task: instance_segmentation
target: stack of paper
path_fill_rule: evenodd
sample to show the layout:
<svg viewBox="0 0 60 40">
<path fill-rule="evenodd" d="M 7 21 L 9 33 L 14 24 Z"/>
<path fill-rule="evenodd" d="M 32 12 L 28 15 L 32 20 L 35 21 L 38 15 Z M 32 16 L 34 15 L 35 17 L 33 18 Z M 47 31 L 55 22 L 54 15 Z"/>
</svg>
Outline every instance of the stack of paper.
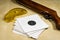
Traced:
<svg viewBox="0 0 60 40">
<path fill-rule="evenodd" d="M 20 18 L 16 18 L 16 20 L 14 24 L 15 25 L 13 31 L 14 32 L 19 34 L 26 35 L 29 37 L 31 37 L 35 39 L 37 39 L 40 34 L 47 28 L 48 28 L 48 25 L 40 18 L 38 14 L 33 14 L 35 15 L 32 15 Z"/>
</svg>

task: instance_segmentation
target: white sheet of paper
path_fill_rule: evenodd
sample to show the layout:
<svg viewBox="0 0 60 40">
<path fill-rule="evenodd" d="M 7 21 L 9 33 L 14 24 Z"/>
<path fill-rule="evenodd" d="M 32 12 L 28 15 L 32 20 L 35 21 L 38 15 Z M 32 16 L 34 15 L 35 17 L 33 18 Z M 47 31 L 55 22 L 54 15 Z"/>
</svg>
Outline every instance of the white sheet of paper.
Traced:
<svg viewBox="0 0 60 40">
<path fill-rule="evenodd" d="M 14 26 L 14 30 L 17 30 L 23 33 L 24 33 L 24 31 L 21 26 L 17 21 L 15 21 Z"/>
<path fill-rule="evenodd" d="M 25 36 L 31 37 L 35 39 L 37 39 L 44 30 L 45 29 L 33 32 L 33 35 L 31 32 L 26 34 L 20 32 L 14 29 L 13 31 L 14 33 L 19 34 Z"/>
<path fill-rule="evenodd" d="M 47 28 L 49 26 L 36 14 L 28 16 L 24 17 L 15 19 L 18 21 L 25 33 L 36 30 Z M 31 20 L 36 21 L 36 25 L 32 26 L 28 25 L 28 21 L 30 21 Z"/>
<path fill-rule="evenodd" d="M 15 24 L 14 29 L 14 30 L 20 32 L 20 33 L 24 33 L 24 31 L 21 27 L 17 21 L 15 21 L 14 26 Z M 35 30 L 31 32 L 29 32 L 27 33 L 33 34 L 38 31 L 40 30 Z"/>
<path fill-rule="evenodd" d="M 26 17 L 18 18 L 16 20 L 14 24 L 15 25 L 13 31 L 14 32 L 18 34 L 19 34 L 30 37 L 37 39 L 38 37 L 41 33 L 42 32 L 46 29 L 44 28 L 48 28 L 48 26 L 36 13 L 35 15 L 31 15 Z M 32 26 L 28 25 L 28 21 L 30 21 L 31 20 L 36 21 L 36 25 Z"/>
<path fill-rule="evenodd" d="M 28 36 L 33 38 L 37 39 L 40 35 L 45 29 L 41 29 L 43 30 L 39 30 L 32 32 L 27 33 Z"/>
<path fill-rule="evenodd" d="M 27 36 L 27 35 L 14 29 L 13 32 L 20 35 Z"/>
</svg>

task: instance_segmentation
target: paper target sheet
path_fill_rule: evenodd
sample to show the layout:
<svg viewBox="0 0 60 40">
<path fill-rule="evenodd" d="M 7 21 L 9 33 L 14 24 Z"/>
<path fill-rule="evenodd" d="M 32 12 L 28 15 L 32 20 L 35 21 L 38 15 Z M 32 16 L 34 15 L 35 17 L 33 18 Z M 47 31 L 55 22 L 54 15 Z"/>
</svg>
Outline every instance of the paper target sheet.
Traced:
<svg viewBox="0 0 60 40">
<path fill-rule="evenodd" d="M 15 25 L 13 31 L 14 32 L 18 34 L 20 34 L 30 37 L 37 39 L 40 34 L 47 28 L 48 28 L 48 24 L 43 21 L 39 16 L 40 15 L 35 14 L 33 15 L 32 15 L 20 18 L 16 18 L 16 20 L 14 24 Z"/>
</svg>

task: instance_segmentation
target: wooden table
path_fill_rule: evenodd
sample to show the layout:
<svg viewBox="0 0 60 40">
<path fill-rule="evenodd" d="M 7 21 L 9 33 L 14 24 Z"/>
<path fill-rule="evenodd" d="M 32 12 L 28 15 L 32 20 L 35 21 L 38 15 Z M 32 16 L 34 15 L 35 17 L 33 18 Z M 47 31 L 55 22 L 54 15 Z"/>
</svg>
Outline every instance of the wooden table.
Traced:
<svg viewBox="0 0 60 40">
<path fill-rule="evenodd" d="M 19 17 L 30 15 L 36 13 L 34 12 L 33 11 L 29 9 L 24 7 L 24 6 L 16 4 L 15 2 L 12 2 L 12 0 L 0 0 L 0 40 L 33 40 L 33 39 L 26 37 L 28 36 L 23 36 L 12 32 L 14 26 L 13 25 L 14 22 L 6 23 L 6 21 L 5 23 L 3 19 L 5 14 L 10 10 L 13 8 L 18 8 L 18 7 L 26 9 L 28 12 L 27 14 L 21 16 Z M 50 21 L 45 19 L 45 18 L 40 15 L 43 20 L 49 25 L 49 28 L 42 33 L 39 37 L 38 40 L 60 40 L 60 31 L 54 29 L 54 25 L 53 20 L 51 23 Z M 39 0 L 32 0 L 34 1 L 41 4 L 46 6 L 57 11 L 58 16 L 60 16 L 60 0 L 41 0 L 43 1 Z"/>
</svg>

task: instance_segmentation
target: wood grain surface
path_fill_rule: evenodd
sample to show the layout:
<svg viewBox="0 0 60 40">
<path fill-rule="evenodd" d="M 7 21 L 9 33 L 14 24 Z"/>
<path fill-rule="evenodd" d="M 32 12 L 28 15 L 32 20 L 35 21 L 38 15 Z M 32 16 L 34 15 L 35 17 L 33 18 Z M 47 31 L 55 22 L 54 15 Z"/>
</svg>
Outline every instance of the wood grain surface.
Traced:
<svg viewBox="0 0 60 40">
<path fill-rule="evenodd" d="M 30 38 L 29 38 L 26 36 L 20 35 L 12 32 L 14 26 L 13 25 L 14 21 L 9 23 L 4 22 L 3 17 L 4 19 L 4 16 L 7 12 L 13 8 L 18 8 L 18 7 L 26 9 L 28 12 L 27 14 L 20 16 L 21 17 L 29 15 L 33 14 L 32 13 L 34 14 L 37 13 L 29 9 L 24 7 L 24 6 L 16 4 L 15 2 L 12 2 L 12 0 L 0 0 L 0 40 L 35 40 Z M 47 20 L 43 17 L 40 15 L 43 20 L 49 25 L 49 28 L 46 30 L 40 35 L 39 36 L 38 40 L 60 40 L 60 31 L 59 31 L 55 29 L 54 28 L 55 25 L 53 21 L 51 22 Z M 46 6 L 57 11 L 59 18 L 60 16 L 60 0 L 32 0 L 34 1 L 41 4 Z"/>
</svg>

